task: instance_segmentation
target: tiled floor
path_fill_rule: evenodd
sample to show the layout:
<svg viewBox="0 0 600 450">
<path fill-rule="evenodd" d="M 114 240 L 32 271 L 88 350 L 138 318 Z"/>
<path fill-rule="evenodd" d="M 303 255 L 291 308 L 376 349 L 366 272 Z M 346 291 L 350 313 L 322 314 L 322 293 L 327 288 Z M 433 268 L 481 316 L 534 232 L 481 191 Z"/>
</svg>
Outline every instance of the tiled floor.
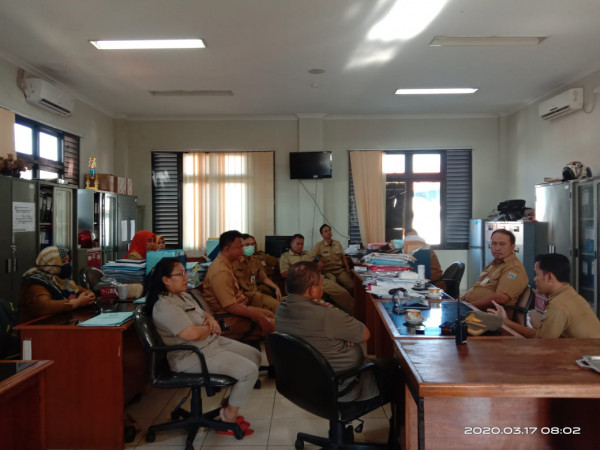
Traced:
<svg viewBox="0 0 600 450">
<path fill-rule="evenodd" d="M 200 429 L 194 442 L 194 448 L 206 450 L 231 448 L 253 450 L 280 449 L 293 449 L 297 431 L 301 431 L 322 436 L 327 436 L 328 422 L 297 407 L 276 392 L 274 380 L 261 373 L 262 388 L 253 391 L 248 405 L 240 409 L 240 413 L 251 423 L 254 434 L 239 440 L 227 435 L 217 435 L 214 430 Z M 126 411 L 142 426 L 142 431 L 137 433 L 135 441 L 125 446 L 129 448 L 155 450 L 166 449 L 184 449 L 186 434 L 185 430 L 170 430 L 157 433 L 155 442 L 149 444 L 144 440 L 148 425 L 170 421 L 170 413 L 188 391 L 182 390 L 166 390 L 152 389 L 136 403 L 129 406 Z M 355 440 L 386 443 L 388 434 L 390 409 L 388 405 L 363 417 L 364 429 L 361 434 L 355 433 Z M 203 409 L 207 411 L 217 407 L 227 392 L 223 391 L 210 398 L 203 397 Z"/>
</svg>

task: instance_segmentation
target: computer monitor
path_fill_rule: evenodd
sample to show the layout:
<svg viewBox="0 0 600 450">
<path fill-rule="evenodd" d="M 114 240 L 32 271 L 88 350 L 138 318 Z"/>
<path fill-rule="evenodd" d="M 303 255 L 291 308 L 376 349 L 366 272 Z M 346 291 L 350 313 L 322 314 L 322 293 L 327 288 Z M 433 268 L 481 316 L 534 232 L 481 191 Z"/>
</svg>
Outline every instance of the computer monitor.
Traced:
<svg viewBox="0 0 600 450">
<path fill-rule="evenodd" d="M 265 236 L 265 252 L 275 257 L 279 258 L 282 254 L 290 249 L 290 241 L 293 236 Z"/>
</svg>

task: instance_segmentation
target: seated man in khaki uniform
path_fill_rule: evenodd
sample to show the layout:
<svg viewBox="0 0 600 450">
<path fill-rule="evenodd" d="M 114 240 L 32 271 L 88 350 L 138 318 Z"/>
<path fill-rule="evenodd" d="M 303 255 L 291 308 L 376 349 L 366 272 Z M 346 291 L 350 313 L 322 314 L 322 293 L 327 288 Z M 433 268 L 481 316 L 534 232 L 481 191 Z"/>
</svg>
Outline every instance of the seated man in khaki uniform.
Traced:
<svg viewBox="0 0 600 450">
<path fill-rule="evenodd" d="M 234 265 L 243 255 L 243 244 L 241 232 L 234 230 L 223 232 L 219 239 L 220 253 L 210 265 L 203 282 L 203 296 L 214 314 L 224 313 L 226 312 L 249 318 L 258 323 L 259 327 L 254 332 L 257 337 L 266 335 L 274 330 L 273 318 L 274 314 L 270 310 L 250 305 L 248 299 L 241 289 L 233 270 Z M 239 317 L 225 318 L 226 325 L 231 329 L 223 332 L 223 335 L 234 339 L 238 339 L 246 334 L 251 326 L 251 322 Z"/>
<path fill-rule="evenodd" d="M 313 254 L 303 250 L 304 242 L 304 236 L 300 234 L 295 234 L 290 241 L 290 250 L 282 255 L 280 259 L 280 269 L 281 275 L 285 278 L 290 265 L 303 261 L 313 262 L 315 258 Z M 324 278 L 323 281 L 323 290 L 328 299 L 344 310 L 350 315 L 354 315 L 354 300 L 347 290 L 334 281 Z"/>
<path fill-rule="evenodd" d="M 243 248 L 244 254 L 239 260 L 234 263 L 234 272 L 242 290 L 247 297 L 250 305 L 270 310 L 274 313 L 281 300 L 281 292 L 279 288 L 266 274 L 261 262 L 254 254 L 256 242 L 252 236 L 245 234 L 243 236 Z M 274 290 L 276 298 L 259 290 L 261 283 Z"/>
<path fill-rule="evenodd" d="M 492 233 L 490 246 L 494 259 L 489 265 L 485 267 L 478 280 L 460 299 L 467 301 L 483 311 L 492 306 L 494 300 L 498 304 L 514 305 L 518 297 L 527 286 L 529 281 L 523 264 L 519 261 L 514 253 L 515 243 L 515 237 L 512 232 L 504 229 L 498 229 Z"/>
<path fill-rule="evenodd" d="M 537 330 L 533 328 L 525 327 L 508 319 L 505 310 L 501 305 L 494 303 L 495 309 L 491 308 L 487 311 L 502 317 L 505 324 L 522 335 L 529 338 L 600 338 L 600 321 L 587 301 L 575 291 L 569 283 L 570 275 L 570 263 L 566 256 L 559 254 L 546 254 L 537 256 L 535 266 L 535 280 L 537 292 L 546 296 L 548 300 L 545 314 Z"/>
<path fill-rule="evenodd" d="M 346 258 L 344 250 L 339 241 L 333 240 L 331 227 L 324 223 L 319 230 L 323 240 L 316 243 L 311 253 L 322 263 L 322 272 L 324 276 L 336 282 L 348 290 L 352 295 L 353 291 L 353 280 L 350 272 L 350 268 Z"/>
</svg>

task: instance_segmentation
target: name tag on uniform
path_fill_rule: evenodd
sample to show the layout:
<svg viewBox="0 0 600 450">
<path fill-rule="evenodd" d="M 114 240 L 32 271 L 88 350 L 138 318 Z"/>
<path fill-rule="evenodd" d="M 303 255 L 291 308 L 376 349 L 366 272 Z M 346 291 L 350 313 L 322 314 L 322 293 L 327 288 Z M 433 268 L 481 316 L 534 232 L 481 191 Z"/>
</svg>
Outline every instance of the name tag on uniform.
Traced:
<svg viewBox="0 0 600 450">
<path fill-rule="evenodd" d="M 256 279 L 256 276 L 255 275 L 251 275 L 250 280 L 251 284 L 254 284 Z"/>
<path fill-rule="evenodd" d="M 480 283 L 480 285 L 484 285 L 488 283 L 489 281 L 489 277 L 487 277 L 483 279 Z"/>
</svg>

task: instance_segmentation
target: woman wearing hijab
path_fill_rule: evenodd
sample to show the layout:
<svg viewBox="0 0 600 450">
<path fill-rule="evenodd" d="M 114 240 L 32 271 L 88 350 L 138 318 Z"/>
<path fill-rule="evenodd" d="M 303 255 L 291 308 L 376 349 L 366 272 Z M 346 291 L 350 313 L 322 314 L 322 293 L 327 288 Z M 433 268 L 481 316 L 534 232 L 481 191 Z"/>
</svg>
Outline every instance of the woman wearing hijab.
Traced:
<svg viewBox="0 0 600 450">
<path fill-rule="evenodd" d="M 36 266 L 25 272 L 22 280 L 19 304 L 19 321 L 22 323 L 44 315 L 67 311 L 92 303 L 95 299 L 95 294 L 70 280 L 72 270 L 70 250 L 53 246 L 49 246 L 43 249 L 39 254 L 36 260 Z"/>
<path fill-rule="evenodd" d="M 152 251 L 156 250 L 156 236 L 153 232 L 146 230 L 139 230 L 134 236 L 131 242 L 130 246 L 129 251 L 125 257 L 126 259 L 145 260 L 147 251 Z"/>
<path fill-rule="evenodd" d="M 156 235 L 156 250 L 164 250 L 166 247 L 165 239 L 164 236 L 158 235 Z"/>
<path fill-rule="evenodd" d="M 249 345 L 220 336 L 221 328 L 215 319 L 209 314 L 205 312 L 187 291 L 187 273 L 182 263 L 177 258 L 164 258 L 159 261 L 150 274 L 146 304 L 158 332 L 166 346 L 185 344 L 197 346 L 204 354 L 209 372 L 227 375 L 236 379 L 237 383 L 232 386 L 228 401 L 224 402 L 219 412 L 220 418 L 227 422 L 237 422 L 245 432 L 246 437 L 254 432 L 249 428 L 250 424 L 238 415 L 239 408 L 247 403 L 258 376 L 258 370 L 261 360 L 261 353 Z M 170 369 L 176 372 L 201 373 L 202 369 L 198 357 L 191 351 L 174 351 L 167 354 Z M 233 431 L 216 431 L 220 434 L 233 434 Z"/>
</svg>

